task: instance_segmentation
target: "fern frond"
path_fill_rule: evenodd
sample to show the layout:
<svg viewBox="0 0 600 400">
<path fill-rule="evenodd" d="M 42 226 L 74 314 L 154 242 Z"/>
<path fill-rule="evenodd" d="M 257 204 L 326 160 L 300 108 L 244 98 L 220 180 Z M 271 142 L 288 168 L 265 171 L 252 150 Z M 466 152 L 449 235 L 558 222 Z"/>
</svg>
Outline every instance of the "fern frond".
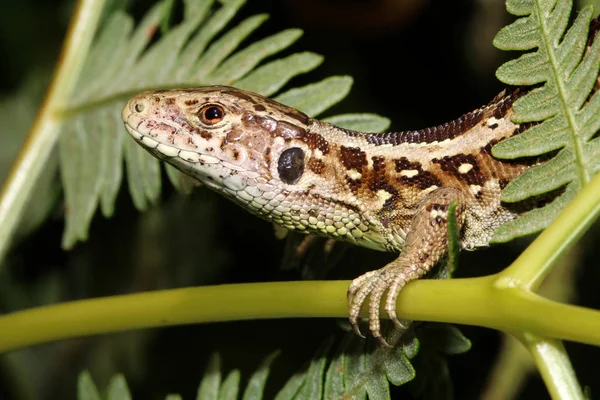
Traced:
<svg viewBox="0 0 600 400">
<path fill-rule="evenodd" d="M 132 18 L 123 12 L 118 12 L 109 17 L 93 45 L 69 105 L 63 114 L 66 119 L 59 143 L 60 166 L 66 205 L 66 228 L 62 243 L 65 248 L 72 247 L 77 241 L 86 239 L 90 221 L 99 205 L 105 217 L 113 214 L 115 199 L 123 179 L 122 160 L 125 160 L 129 189 L 134 205 L 141 210 L 156 202 L 161 192 L 160 163 L 127 137 L 119 114 L 128 98 L 143 90 L 211 85 L 233 85 L 269 96 L 275 94 L 293 77 L 316 68 L 322 61 L 322 56 L 308 52 L 297 53 L 261 64 L 267 58 L 287 48 L 302 35 L 299 29 L 288 29 L 254 42 L 239 51 L 240 45 L 269 17 L 263 14 L 252 16 L 221 34 L 245 2 L 241 0 L 216 1 L 210 0 L 185 0 L 184 20 L 151 44 L 160 24 L 169 19 L 171 3 L 164 1 L 154 5 L 135 30 Z M 301 108 L 311 116 L 322 112 L 346 96 L 353 81 L 348 77 L 333 77 L 318 83 L 283 93 L 278 98 L 281 102 Z M 349 128 L 359 125 L 380 128 L 388 124 L 380 117 L 367 114 L 358 116 L 347 115 L 343 119 Z M 167 176 L 180 191 L 189 192 L 196 183 L 173 168 L 167 167 Z"/>
<path fill-rule="evenodd" d="M 502 158 L 514 158 L 526 156 L 540 156 L 552 151 L 559 151 L 554 158 L 529 170 L 520 177 L 507 185 L 502 194 L 502 201 L 516 202 L 559 189 L 564 191 L 558 198 L 543 208 L 534 210 L 520 218 L 505 225 L 496 231 L 494 241 L 500 242 L 537 231 L 548 225 L 568 202 L 598 171 L 597 145 L 596 140 L 590 140 L 600 128 L 600 99 L 597 91 L 592 92 L 597 82 L 600 65 L 600 41 L 596 36 L 596 27 L 590 33 L 590 24 L 593 13 L 592 7 L 586 7 L 580 11 L 572 25 L 567 30 L 572 4 L 572 0 L 507 0 L 508 12 L 522 17 L 500 31 L 494 40 L 494 46 L 504 50 L 520 50 L 531 51 L 501 66 L 497 72 L 497 77 L 503 82 L 513 85 L 539 85 L 515 102 L 513 120 L 518 123 L 533 123 L 534 126 L 522 133 L 500 143 L 493 148 L 493 155 Z"/>
<path fill-rule="evenodd" d="M 412 332 L 403 336 L 399 347 L 387 348 L 380 347 L 375 339 L 364 340 L 349 331 L 340 342 L 335 352 L 330 352 L 334 342 L 333 338 L 326 339 L 313 354 L 305 367 L 291 376 L 274 398 L 278 400 L 312 400 L 346 398 L 363 398 L 366 394 L 373 399 L 390 399 L 389 382 L 397 386 L 405 384 L 413 380 L 416 374 L 411 362 L 419 352 L 420 344 Z M 445 366 L 445 361 L 442 355 L 459 354 L 469 350 L 470 342 L 454 326 L 443 324 L 427 324 L 418 329 L 427 350 L 422 352 L 419 362 L 424 370 L 430 365 Z M 215 352 L 209 358 L 196 395 L 196 400 L 236 400 L 241 387 L 241 375 L 238 369 L 231 370 L 223 381 L 221 356 Z M 280 355 L 278 350 L 266 356 L 249 378 L 242 396 L 242 400 L 259 400 L 264 398 L 264 390 L 274 361 Z M 85 371 L 78 377 L 78 400 L 95 399 L 98 392 L 89 373 Z M 122 375 L 116 375 L 110 380 L 107 391 L 110 399 L 130 399 L 129 391 L 125 380 Z M 439 385 L 440 377 L 424 372 L 427 376 L 436 381 L 434 386 Z M 174 394 L 169 398 L 179 398 Z"/>
</svg>

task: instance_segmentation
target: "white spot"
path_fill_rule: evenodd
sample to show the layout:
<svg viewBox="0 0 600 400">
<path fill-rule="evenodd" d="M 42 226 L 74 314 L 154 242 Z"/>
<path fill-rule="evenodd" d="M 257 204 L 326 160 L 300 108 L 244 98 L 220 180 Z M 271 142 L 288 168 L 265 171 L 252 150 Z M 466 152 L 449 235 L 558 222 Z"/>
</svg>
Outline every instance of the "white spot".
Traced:
<svg viewBox="0 0 600 400">
<path fill-rule="evenodd" d="M 178 155 L 179 151 L 176 147 L 169 146 L 162 144 L 158 144 L 157 149 L 159 151 L 163 154 L 168 157 L 175 157 Z"/>
<path fill-rule="evenodd" d="M 477 194 L 481 193 L 482 187 L 479 185 L 475 185 L 473 184 L 469 186 L 469 188 L 470 192 L 474 195 L 479 195 Z"/>
<path fill-rule="evenodd" d="M 418 170 L 412 169 L 410 170 L 404 170 L 400 171 L 400 175 L 403 176 L 410 178 L 414 177 L 415 176 L 419 174 Z"/>
<path fill-rule="evenodd" d="M 197 153 L 190 151 L 180 151 L 179 153 L 179 157 L 187 161 L 192 162 L 198 162 L 200 159 L 200 155 Z"/>
<path fill-rule="evenodd" d="M 362 174 L 355 169 L 351 169 L 349 170 L 348 171 L 348 175 L 352 180 L 356 180 L 361 179 L 362 175 Z"/>
<path fill-rule="evenodd" d="M 392 197 L 392 194 L 385 190 L 381 189 L 377 191 L 376 194 L 381 200 L 385 202 L 387 200 L 391 197 Z"/>
<path fill-rule="evenodd" d="M 317 159 L 321 159 L 323 155 L 322 151 L 320 149 L 316 149 L 315 151 L 314 149 L 313 156 Z"/>
<path fill-rule="evenodd" d="M 466 174 L 467 173 L 473 169 L 473 165 L 469 163 L 464 163 L 460 165 L 458 169 L 458 172 L 462 174 Z"/>
<path fill-rule="evenodd" d="M 430 218 L 433 219 L 437 218 L 438 216 L 443 218 L 445 219 L 447 215 L 447 211 L 443 210 L 445 211 L 433 209 L 430 212 Z"/>
<path fill-rule="evenodd" d="M 488 127 L 495 124 L 498 124 L 503 121 L 493 117 L 489 117 L 491 118 L 488 118 L 486 122 L 487 122 Z"/>
</svg>

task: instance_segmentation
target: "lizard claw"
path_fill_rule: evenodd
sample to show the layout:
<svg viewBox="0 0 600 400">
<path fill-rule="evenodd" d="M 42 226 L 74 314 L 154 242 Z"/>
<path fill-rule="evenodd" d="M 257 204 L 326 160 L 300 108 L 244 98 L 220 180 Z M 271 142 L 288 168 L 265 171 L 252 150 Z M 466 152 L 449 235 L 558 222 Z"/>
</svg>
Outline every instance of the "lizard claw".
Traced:
<svg viewBox="0 0 600 400">
<path fill-rule="evenodd" d="M 353 329 L 359 336 L 364 337 L 360 332 L 358 325 L 361 310 L 367 298 L 370 297 L 369 302 L 369 329 L 373 337 L 377 339 L 382 346 L 391 347 L 383 337 L 381 332 L 380 309 L 381 301 L 385 292 L 388 291 L 385 302 L 385 312 L 392 321 L 395 327 L 399 329 L 406 330 L 409 325 L 400 321 L 397 316 L 395 308 L 398 295 L 406 283 L 411 280 L 411 274 L 412 270 L 407 271 L 406 267 L 392 266 L 388 266 L 379 270 L 367 272 L 354 280 L 351 284 L 348 290 L 349 314 L 349 319 Z"/>
<path fill-rule="evenodd" d="M 377 271 L 370 271 L 353 280 L 347 291 L 347 298 L 350 306 L 349 313 L 349 320 L 353 330 L 359 337 L 366 338 L 361 332 L 359 327 L 360 313 L 367 294 L 361 294 L 364 282 L 371 278 Z"/>
</svg>

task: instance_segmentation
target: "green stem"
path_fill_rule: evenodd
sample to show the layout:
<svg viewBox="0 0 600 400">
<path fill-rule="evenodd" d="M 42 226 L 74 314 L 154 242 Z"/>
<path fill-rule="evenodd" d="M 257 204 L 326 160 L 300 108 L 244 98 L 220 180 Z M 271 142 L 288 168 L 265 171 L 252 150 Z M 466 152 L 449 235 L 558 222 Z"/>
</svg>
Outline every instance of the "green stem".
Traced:
<svg viewBox="0 0 600 400">
<path fill-rule="evenodd" d="M 521 287 L 536 290 L 559 257 L 576 242 L 598 217 L 600 213 L 600 173 L 593 178 L 558 216 L 554 222 L 544 230 L 528 248 L 507 268 L 499 274 L 497 286 L 502 287 Z"/>
<path fill-rule="evenodd" d="M 0 353 L 34 344 L 67 338 L 152 327 L 236 320 L 319 317 L 347 318 L 347 302 L 345 295 L 349 281 L 312 281 L 225 285 L 169 290 L 77 301 L 16 312 L 0 317 Z M 536 335 L 600 345 L 600 312 L 550 301 L 519 289 L 492 289 L 496 276 L 481 278 L 445 280 L 424 280 L 413 282 L 405 288 L 399 296 L 398 311 L 403 318 L 419 320 L 461 323 L 488 327 L 510 332 L 529 332 Z"/>
<path fill-rule="evenodd" d="M 552 339 L 540 338 L 533 335 L 525 335 L 519 338 L 519 339 L 529 350 L 536 364 L 544 382 L 552 399 L 565 399 L 584 400 L 585 398 L 575 374 L 567 353 L 561 341 Z"/>
<path fill-rule="evenodd" d="M 50 155 L 53 152 L 58 139 L 62 122 L 61 118 L 56 116 L 56 111 L 63 108 L 75 86 L 96 30 L 105 0 L 80 0 L 75 10 L 56 70 L 54 77 L 43 104 L 29 133 L 28 138 L 12 168 L 0 194 L 0 262 L 4 258 L 38 178 L 46 166 Z"/>
</svg>

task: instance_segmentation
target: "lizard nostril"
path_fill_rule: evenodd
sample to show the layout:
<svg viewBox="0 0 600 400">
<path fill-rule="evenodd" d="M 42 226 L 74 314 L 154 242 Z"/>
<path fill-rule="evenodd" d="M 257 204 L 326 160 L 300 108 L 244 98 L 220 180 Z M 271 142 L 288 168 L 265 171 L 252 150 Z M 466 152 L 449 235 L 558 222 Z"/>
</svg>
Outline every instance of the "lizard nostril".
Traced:
<svg viewBox="0 0 600 400">
<path fill-rule="evenodd" d="M 134 108 L 135 111 L 139 113 L 143 112 L 145 107 L 144 106 L 142 103 L 136 103 L 133 108 Z"/>
</svg>

